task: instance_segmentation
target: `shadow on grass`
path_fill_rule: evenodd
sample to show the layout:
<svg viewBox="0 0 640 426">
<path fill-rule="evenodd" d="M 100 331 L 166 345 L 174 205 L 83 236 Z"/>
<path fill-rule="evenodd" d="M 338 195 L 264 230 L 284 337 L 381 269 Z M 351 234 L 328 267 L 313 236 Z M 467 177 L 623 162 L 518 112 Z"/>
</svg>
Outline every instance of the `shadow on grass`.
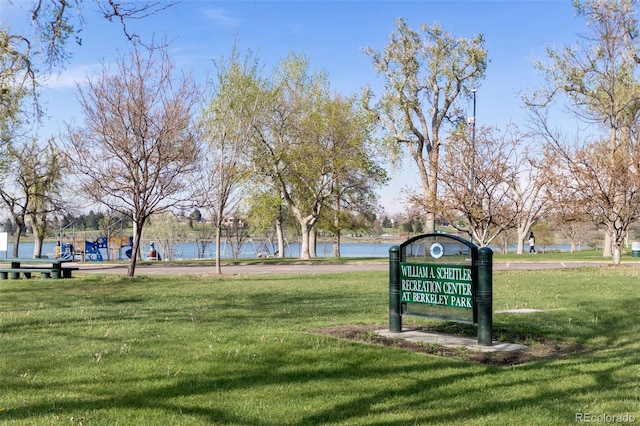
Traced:
<svg viewBox="0 0 640 426">
<path fill-rule="evenodd" d="M 280 358 L 264 359 L 260 368 L 242 369 L 222 376 L 214 371 L 204 375 L 194 375 L 179 378 L 168 384 L 141 391 L 134 391 L 144 381 L 157 381 L 157 377 L 135 377 L 122 382 L 122 392 L 118 395 L 106 395 L 97 391 L 94 395 L 88 394 L 82 398 L 65 398 L 8 409 L 0 413 L 0 420 L 18 420 L 51 413 L 53 407 L 62 412 L 87 412 L 105 409 L 124 409 L 135 410 L 150 409 L 196 416 L 213 423 L 280 425 L 279 421 L 270 422 L 264 419 L 252 418 L 234 414 L 223 406 L 217 407 L 195 407 L 171 401 L 186 397 L 203 396 L 224 392 L 242 392 L 242 389 L 261 388 L 272 386 L 301 387 L 302 396 L 311 389 L 309 383 L 316 383 L 325 389 L 332 380 L 358 381 L 370 376 L 407 375 L 423 376 L 423 367 L 418 364 L 398 366 L 370 367 L 366 365 L 340 365 L 316 367 L 309 363 L 309 359 L 303 358 L 295 365 L 287 364 L 285 372 Z M 420 379 L 399 387 L 380 389 L 365 398 L 358 398 L 352 402 L 339 405 L 326 412 L 322 410 L 292 424 L 320 424 L 327 421 L 343 420 L 366 415 L 375 403 L 391 398 L 406 397 L 412 399 L 428 390 L 448 385 L 456 381 L 469 379 L 477 372 L 467 371 L 463 368 L 457 368 L 455 373 Z M 90 383 L 72 383 L 61 381 L 55 385 L 62 393 L 74 388 L 86 388 Z M 449 361 L 431 362 L 429 368 L 438 369 L 451 369 L 452 365 Z M 323 364 L 326 360 L 316 360 Z"/>
<path fill-rule="evenodd" d="M 324 353 L 291 357 L 285 365 L 277 354 L 262 353 L 260 365 L 240 365 L 222 372 L 212 369 L 201 374 L 183 375 L 176 377 L 138 376 L 132 372 L 127 379 L 118 379 L 119 390 L 118 394 L 109 394 L 89 381 L 70 382 L 62 380 L 53 384 L 53 394 L 63 394 L 70 390 L 83 389 L 83 396 L 61 398 L 9 408 L 0 413 L 0 420 L 15 421 L 58 413 L 85 413 L 87 424 L 91 423 L 91 413 L 100 410 L 129 410 L 133 414 L 138 410 L 197 417 L 209 423 L 281 425 L 281 420 L 270 421 L 255 414 L 241 414 L 225 405 L 219 394 L 242 395 L 254 389 L 289 389 L 289 396 L 312 400 L 320 392 L 350 393 L 328 408 L 308 409 L 286 424 L 308 425 L 355 421 L 389 413 L 413 413 L 410 420 L 397 420 L 374 424 L 424 424 L 453 422 L 507 414 L 521 407 L 534 407 L 571 420 L 570 407 L 580 407 L 580 395 L 596 392 L 606 398 L 616 398 L 619 391 L 638 401 L 636 385 L 617 376 L 618 369 L 631 363 L 631 359 L 588 373 L 594 380 L 573 383 L 572 376 L 583 370 L 580 359 L 564 360 L 564 368 L 553 373 L 555 382 L 570 382 L 570 386 L 555 386 L 540 380 L 546 377 L 547 363 L 533 363 L 519 368 L 519 374 L 492 367 L 472 367 L 467 363 L 443 359 L 423 359 L 399 356 L 398 350 L 351 347 L 344 356 L 354 351 L 360 352 L 358 362 L 339 363 L 332 354 Z M 397 358 L 398 363 L 379 364 L 379 350 L 392 351 L 386 354 Z M 386 381 L 384 385 L 366 386 L 368 378 L 397 377 L 396 381 Z M 519 387 L 533 387 L 537 391 L 504 398 Z M 334 383 L 349 383 L 355 386 L 344 389 Z M 208 401 L 215 394 L 218 405 Z M 254 404 L 270 405 L 257 399 Z M 143 383 L 153 383 L 140 391 Z M 264 400 L 273 401 L 265 395 Z"/>
<path fill-rule="evenodd" d="M 135 356 L 137 362 L 158 362 L 153 351 L 127 354 L 128 360 L 103 365 L 85 361 L 89 353 L 74 354 L 69 364 L 94 368 L 97 376 L 66 380 L 62 375 L 43 384 L 5 377 L 1 380 L 3 392 L 19 395 L 23 403 L 8 407 L 1 399 L 0 421 L 55 423 L 55 415 L 86 416 L 86 425 L 101 411 L 121 410 L 124 414 L 117 421 L 151 411 L 156 416 L 190 416 L 206 423 L 253 425 L 356 423 L 399 425 L 477 422 L 491 418 L 507 418 L 515 412 L 528 412 L 542 424 L 573 423 L 573 413 L 597 399 L 599 406 L 616 406 L 622 398 L 633 408 L 640 404 L 637 365 L 640 361 L 637 338 L 640 325 L 637 319 L 639 297 L 616 298 L 603 305 L 580 304 L 569 311 L 551 311 L 532 314 L 496 315 L 494 322 L 495 335 L 515 337 L 526 344 L 543 339 L 556 339 L 588 347 L 589 353 L 569 353 L 559 361 L 539 360 L 514 367 L 500 368 L 451 358 L 447 353 L 437 357 L 409 353 L 403 349 L 348 342 L 334 345 L 335 339 L 327 338 L 334 350 L 315 349 L 315 336 L 303 333 L 306 319 L 320 325 L 343 324 L 346 311 L 351 321 L 359 315 L 371 319 L 375 304 L 376 297 L 367 297 L 367 289 L 339 295 L 312 286 L 284 291 L 227 288 L 219 297 L 212 286 L 183 293 L 163 286 L 167 294 L 150 296 L 155 288 L 120 294 L 118 286 L 81 294 L 82 288 L 66 288 L 73 297 L 52 297 L 49 303 L 64 307 L 55 316 L 7 318 L 0 325 L 0 332 L 17 335 L 34 329 L 76 342 L 105 337 L 104 333 L 82 334 L 87 323 L 133 328 L 142 323 L 149 329 L 166 323 L 176 325 L 173 333 L 180 333 L 183 322 L 199 327 L 193 336 L 224 327 L 230 327 L 227 336 L 239 340 L 260 323 L 272 324 L 268 331 L 285 335 L 293 341 L 280 348 L 270 344 L 256 350 L 256 360 L 247 358 L 226 366 L 219 351 L 200 361 L 191 372 L 170 374 L 138 372 L 127 361 Z M 279 397 L 311 402 L 286 420 Z M 242 412 L 236 399 L 249 398 L 245 403 L 265 408 Z M 47 354 L 46 342 L 33 342 L 43 347 L 32 353 Z M 88 313 L 81 312 L 84 303 L 94 306 Z M 193 348 L 176 345 L 178 352 Z M 108 337 L 116 342 L 122 337 Z"/>
</svg>

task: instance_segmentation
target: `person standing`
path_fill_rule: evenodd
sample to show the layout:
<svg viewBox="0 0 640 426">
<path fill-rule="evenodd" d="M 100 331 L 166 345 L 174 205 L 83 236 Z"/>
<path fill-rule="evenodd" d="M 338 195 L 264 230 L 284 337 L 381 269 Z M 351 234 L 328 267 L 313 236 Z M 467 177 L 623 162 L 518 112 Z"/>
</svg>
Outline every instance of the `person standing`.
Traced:
<svg viewBox="0 0 640 426">
<path fill-rule="evenodd" d="M 535 246 L 535 238 L 533 232 L 531 232 L 529 238 L 529 247 L 530 245 L 529 253 L 536 253 Z"/>
</svg>

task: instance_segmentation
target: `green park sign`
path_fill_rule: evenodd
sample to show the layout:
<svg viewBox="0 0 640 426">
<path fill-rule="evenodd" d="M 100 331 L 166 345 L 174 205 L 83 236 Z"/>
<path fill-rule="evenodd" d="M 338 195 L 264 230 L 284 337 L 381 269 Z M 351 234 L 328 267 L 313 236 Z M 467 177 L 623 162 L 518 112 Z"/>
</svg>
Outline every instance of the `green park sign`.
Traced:
<svg viewBox="0 0 640 426">
<path fill-rule="evenodd" d="M 402 316 L 417 316 L 456 322 L 478 324 L 478 340 L 480 344 L 488 346 L 492 344 L 492 251 L 487 246 L 479 249 L 474 244 L 455 235 L 439 234 L 425 234 L 410 239 L 399 245 L 390 248 L 389 291 L 389 331 L 396 333 L 402 332 Z"/>
<path fill-rule="evenodd" d="M 436 305 L 467 309 L 473 309 L 473 295 L 472 268 L 468 266 L 408 263 L 400 263 L 401 303 L 420 303 L 437 306 Z"/>
</svg>

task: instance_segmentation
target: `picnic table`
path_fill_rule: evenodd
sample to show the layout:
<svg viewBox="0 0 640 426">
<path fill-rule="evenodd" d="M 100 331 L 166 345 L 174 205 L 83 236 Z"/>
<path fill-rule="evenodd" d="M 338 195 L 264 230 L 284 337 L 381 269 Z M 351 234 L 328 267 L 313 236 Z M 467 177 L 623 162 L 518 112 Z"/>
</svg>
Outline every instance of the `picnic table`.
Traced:
<svg viewBox="0 0 640 426">
<path fill-rule="evenodd" d="M 73 260 L 60 258 L 56 259 L 40 258 L 0 258 L 0 264 L 9 264 L 11 267 L 0 267 L 0 279 L 8 279 L 10 274 L 12 279 L 20 279 L 22 274 L 26 278 L 31 278 L 32 274 L 39 273 L 42 278 L 52 278 L 56 279 L 65 278 L 71 278 L 72 271 L 80 269 L 77 267 L 64 267 L 63 264 Z"/>
</svg>

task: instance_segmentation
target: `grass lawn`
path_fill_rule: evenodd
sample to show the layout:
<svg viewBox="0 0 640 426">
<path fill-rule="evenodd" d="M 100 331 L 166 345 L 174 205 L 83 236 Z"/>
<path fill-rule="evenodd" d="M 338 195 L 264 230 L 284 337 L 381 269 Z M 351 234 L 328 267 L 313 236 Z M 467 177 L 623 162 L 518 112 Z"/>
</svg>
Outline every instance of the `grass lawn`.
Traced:
<svg viewBox="0 0 640 426">
<path fill-rule="evenodd" d="M 127 278 L 99 275 L 63 280 L 0 281 L 0 424 L 53 425 L 316 425 L 403 425 L 426 424 L 504 425 L 523 424 L 574 424 L 577 417 L 640 421 L 640 269 L 629 267 L 544 271 L 494 272 L 494 309 L 533 308 L 545 311 L 527 314 L 494 313 L 494 335 L 498 339 L 516 336 L 534 349 L 540 340 L 547 339 L 583 345 L 586 350 L 559 358 L 501 367 L 450 357 L 427 355 L 393 347 L 334 338 L 313 332 L 330 326 L 388 324 L 388 280 L 386 272 L 314 275 L 265 275 L 224 277 L 178 276 Z M 404 325 L 422 325 L 426 320 L 404 318 Z"/>
</svg>

